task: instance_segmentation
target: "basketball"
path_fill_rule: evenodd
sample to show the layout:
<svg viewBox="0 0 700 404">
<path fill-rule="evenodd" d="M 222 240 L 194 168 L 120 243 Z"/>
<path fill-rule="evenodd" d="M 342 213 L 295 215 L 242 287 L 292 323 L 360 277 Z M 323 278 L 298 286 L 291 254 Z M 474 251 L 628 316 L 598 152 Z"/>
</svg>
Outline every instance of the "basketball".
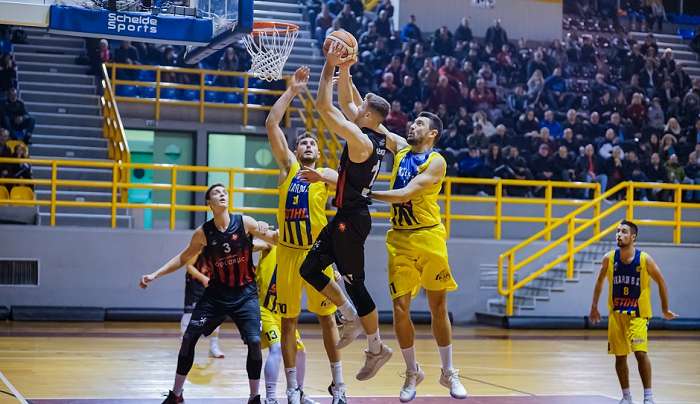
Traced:
<svg viewBox="0 0 700 404">
<path fill-rule="evenodd" d="M 344 30 L 338 30 L 334 31 L 326 37 L 323 47 L 324 55 L 326 55 L 330 47 L 332 42 L 342 43 L 345 47 L 347 51 L 343 52 L 341 60 L 346 61 L 358 54 L 358 43 L 355 37 L 350 33 Z"/>
</svg>

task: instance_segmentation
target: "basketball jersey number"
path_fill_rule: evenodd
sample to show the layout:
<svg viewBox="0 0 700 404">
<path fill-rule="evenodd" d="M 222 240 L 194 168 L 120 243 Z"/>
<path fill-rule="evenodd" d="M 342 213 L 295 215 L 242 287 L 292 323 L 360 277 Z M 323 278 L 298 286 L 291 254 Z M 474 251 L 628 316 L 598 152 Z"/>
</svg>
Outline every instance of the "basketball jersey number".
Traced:
<svg viewBox="0 0 700 404">
<path fill-rule="evenodd" d="M 368 187 L 363 189 L 362 191 L 362 195 L 363 197 L 367 197 L 378 175 L 381 163 L 381 159 L 378 159 L 376 163 L 372 168 L 371 173 L 372 171 L 372 179 L 369 184 Z"/>
<path fill-rule="evenodd" d="M 278 337 L 275 330 L 271 330 L 266 333 L 266 336 L 269 342 L 273 341 L 274 340 Z"/>
<path fill-rule="evenodd" d="M 299 195 L 295 195 L 293 198 L 293 203 L 294 205 L 298 205 L 299 203 Z"/>
<path fill-rule="evenodd" d="M 222 245 L 224 249 L 224 252 L 227 254 L 231 252 L 231 249 L 229 243 L 223 243 Z"/>
</svg>

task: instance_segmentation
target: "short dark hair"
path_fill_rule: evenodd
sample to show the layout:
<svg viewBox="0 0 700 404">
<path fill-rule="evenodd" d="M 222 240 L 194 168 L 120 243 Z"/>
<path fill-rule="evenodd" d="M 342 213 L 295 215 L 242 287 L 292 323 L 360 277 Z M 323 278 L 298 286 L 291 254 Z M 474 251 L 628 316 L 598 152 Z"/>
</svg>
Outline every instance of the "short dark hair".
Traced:
<svg viewBox="0 0 700 404">
<path fill-rule="evenodd" d="M 296 150 L 296 148 L 302 140 L 306 138 L 310 138 L 316 141 L 317 145 L 318 143 L 318 139 L 316 135 L 315 135 L 311 132 L 307 131 L 303 131 L 303 132 L 298 133 L 296 138 L 294 146 Z"/>
<path fill-rule="evenodd" d="M 628 226 L 631 230 L 632 234 L 633 234 L 636 236 L 638 236 L 638 226 L 634 223 L 630 221 L 626 220 L 622 220 L 620 224 L 621 226 L 624 225 Z"/>
<path fill-rule="evenodd" d="M 210 199 L 210 194 L 213 189 L 219 187 L 226 189 L 226 187 L 224 184 L 220 183 L 217 183 L 210 185 L 205 194 L 205 202 L 207 202 L 208 203 Z"/>
<path fill-rule="evenodd" d="M 390 111 L 391 106 L 387 100 L 380 96 L 371 92 L 367 94 L 365 98 L 370 108 L 381 116 L 382 120 L 386 118 Z"/>
<path fill-rule="evenodd" d="M 430 122 L 429 129 L 438 131 L 435 137 L 434 143 L 437 143 L 440 137 L 443 130 L 443 123 L 440 117 L 433 113 L 425 111 L 419 113 L 418 117 L 423 117 L 428 118 L 429 122 Z"/>
</svg>

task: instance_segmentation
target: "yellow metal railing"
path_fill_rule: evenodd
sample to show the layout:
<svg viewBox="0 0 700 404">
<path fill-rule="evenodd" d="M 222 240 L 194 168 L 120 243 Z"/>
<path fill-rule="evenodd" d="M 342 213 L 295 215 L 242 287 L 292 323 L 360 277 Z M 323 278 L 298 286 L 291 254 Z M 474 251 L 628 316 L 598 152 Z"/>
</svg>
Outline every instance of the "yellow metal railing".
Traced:
<svg viewBox="0 0 700 404">
<path fill-rule="evenodd" d="M 160 120 L 162 105 L 198 107 L 198 114 L 200 123 L 205 122 L 207 108 L 242 110 L 242 125 L 248 125 L 250 111 L 254 110 L 263 111 L 269 111 L 271 106 L 250 103 L 250 95 L 271 95 L 278 96 L 282 94 L 284 90 L 273 90 L 250 87 L 250 82 L 253 77 L 250 73 L 201 69 L 186 68 L 167 66 L 135 65 L 110 63 L 105 65 L 109 70 L 113 86 L 125 85 L 137 87 L 149 87 L 154 89 L 154 97 L 150 98 L 122 96 L 116 96 L 117 101 L 122 102 L 154 105 L 154 120 Z M 167 88 L 178 90 L 194 90 L 198 92 L 198 99 L 194 101 L 175 99 L 165 99 L 161 97 L 162 90 Z M 209 85 L 205 84 L 207 76 L 222 77 L 237 77 L 242 79 L 243 83 L 242 87 L 230 87 Z M 208 91 L 220 93 L 233 93 L 241 95 L 241 103 L 210 102 L 205 99 Z M 125 80 L 118 78 L 126 71 L 154 71 L 156 81 Z M 171 74 L 196 76 L 198 84 L 182 84 L 163 80 L 166 74 Z M 291 113 L 300 112 L 295 108 L 288 108 L 285 118 L 284 125 L 289 128 L 291 120 Z M 287 81 L 289 77 L 282 78 Z"/>
<path fill-rule="evenodd" d="M 113 170 L 113 182 L 129 183 L 129 173 L 124 164 L 130 163 L 130 153 L 123 126 L 116 101 L 113 87 L 105 66 L 103 64 L 102 69 L 102 78 L 101 82 L 103 93 L 100 99 L 100 105 L 103 117 L 103 134 L 108 142 L 108 157 L 116 163 Z M 126 188 L 121 195 L 122 202 L 126 202 L 128 199 Z M 55 220 L 55 215 L 51 215 L 52 220 Z M 56 209 L 52 204 L 52 211 Z M 112 198 L 116 198 L 115 194 Z"/>
<path fill-rule="evenodd" d="M 650 183 L 622 182 L 574 210 L 564 217 L 553 222 L 540 231 L 498 256 L 498 293 L 506 297 L 506 316 L 512 316 L 514 312 L 515 291 L 527 285 L 559 264 L 566 261 L 568 279 L 574 278 L 574 259 L 576 254 L 615 231 L 619 221 L 616 221 L 604 229 L 600 229 L 601 221 L 621 209 L 625 208 L 625 218 L 640 225 L 668 227 L 673 227 L 673 243 L 681 244 L 681 232 L 684 227 L 700 227 L 700 221 L 682 221 L 682 208 L 700 209 L 700 204 L 682 202 L 683 191 L 700 191 L 700 185 Z M 516 283 L 515 275 L 525 267 L 541 257 L 566 242 L 566 252 L 544 264 Z M 647 207 L 670 208 L 674 210 L 673 220 L 635 219 L 634 211 L 635 207 Z M 639 201 L 635 199 L 635 191 L 642 189 L 659 189 L 673 191 L 673 202 Z M 564 230 L 565 234 L 534 253 L 529 253 L 525 259 L 516 263 L 516 253 L 531 245 L 535 241 L 545 238 L 548 242 L 552 232 L 558 230 Z M 624 193 L 625 197 L 611 205 L 601 212 L 600 207 L 603 201 L 619 193 Z M 593 227 L 593 235 L 576 246 L 576 236 Z M 592 209 L 594 210 L 592 218 L 578 217 Z M 504 269 L 506 278 L 506 286 L 503 277 Z"/>
</svg>

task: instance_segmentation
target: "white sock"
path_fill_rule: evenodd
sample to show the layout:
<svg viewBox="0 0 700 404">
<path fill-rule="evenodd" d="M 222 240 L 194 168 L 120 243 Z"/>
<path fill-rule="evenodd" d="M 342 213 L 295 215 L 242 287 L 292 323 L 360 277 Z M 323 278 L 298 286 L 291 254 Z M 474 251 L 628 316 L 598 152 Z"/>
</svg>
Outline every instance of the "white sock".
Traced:
<svg viewBox="0 0 700 404">
<path fill-rule="evenodd" d="M 644 399 L 651 398 L 653 397 L 652 393 L 652 389 L 650 388 L 645 388 L 644 391 Z"/>
<path fill-rule="evenodd" d="M 377 330 L 374 334 L 368 335 L 370 334 L 367 335 L 368 347 L 369 352 L 373 354 L 378 354 L 380 353 L 382 348 L 381 345 L 381 339 L 379 334 L 379 330 L 377 328 Z"/>
<path fill-rule="evenodd" d="M 192 313 L 184 313 L 181 318 L 180 326 L 181 328 L 181 334 L 184 334 L 191 319 Z"/>
<path fill-rule="evenodd" d="M 453 369 L 452 364 L 452 344 L 444 347 L 438 347 L 439 352 L 441 360 L 442 369 L 446 371 Z"/>
<path fill-rule="evenodd" d="M 218 344 L 219 340 L 218 335 L 216 336 L 213 335 L 209 337 L 209 340 L 210 348 L 215 347 L 215 346 L 218 347 Z"/>
<path fill-rule="evenodd" d="M 338 309 L 346 320 L 351 320 L 357 317 L 357 312 L 353 305 L 352 304 L 348 298 L 345 303 L 342 305 L 338 306 Z"/>
<path fill-rule="evenodd" d="M 251 398 L 253 398 L 259 394 L 259 389 L 260 379 L 249 379 L 250 397 Z"/>
<path fill-rule="evenodd" d="M 270 346 L 264 367 L 265 388 L 266 394 L 266 398 L 276 398 L 276 388 L 278 380 L 280 364 L 282 360 L 282 355 L 280 343 L 275 343 Z"/>
<path fill-rule="evenodd" d="M 342 365 L 340 361 L 336 362 L 334 362 L 330 363 L 330 365 L 332 373 L 333 385 L 338 386 L 344 384 L 343 376 L 342 371 Z"/>
<path fill-rule="evenodd" d="M 629 400 L 630 398 L 631 400 L 631 392 L 629 388 L 625 389 L 622 389 L 623 397 L 624 398 Z"/>
<path fill-rule="evenodd" d="M 297 380 L 297 385 L 300 390 L 303 390 L 305 374 L 306 354 L 304 350 L 297 350 L 296 358 Z"/>
<path fill-rule="evenodd" d="M 412 347 L 401 349 L 402 354 L 404 358 L 406 365 L 406 369 L 409 371 L 416 371 L 417 369 L 417 365 L 415 357 L 415 350 L 414 346 L 410 346 Z"/>
<path fill-rule="evenodd" d="M 182 395 L 183 391 L 183 388 L 187 375 L 181 375 L 177 373 L 176 372 L 173 388 L 172 390 L 174 394 L 178 396 Z"/>
<path fill-rule="evenodd" d="M 287 385 L 287 390 L 292 390 L 298 388 L 297 379 L 297 371 L 296 367 L 291 367 L 293 368 L 285 368 L 285 373 Z"/>
</svg>

